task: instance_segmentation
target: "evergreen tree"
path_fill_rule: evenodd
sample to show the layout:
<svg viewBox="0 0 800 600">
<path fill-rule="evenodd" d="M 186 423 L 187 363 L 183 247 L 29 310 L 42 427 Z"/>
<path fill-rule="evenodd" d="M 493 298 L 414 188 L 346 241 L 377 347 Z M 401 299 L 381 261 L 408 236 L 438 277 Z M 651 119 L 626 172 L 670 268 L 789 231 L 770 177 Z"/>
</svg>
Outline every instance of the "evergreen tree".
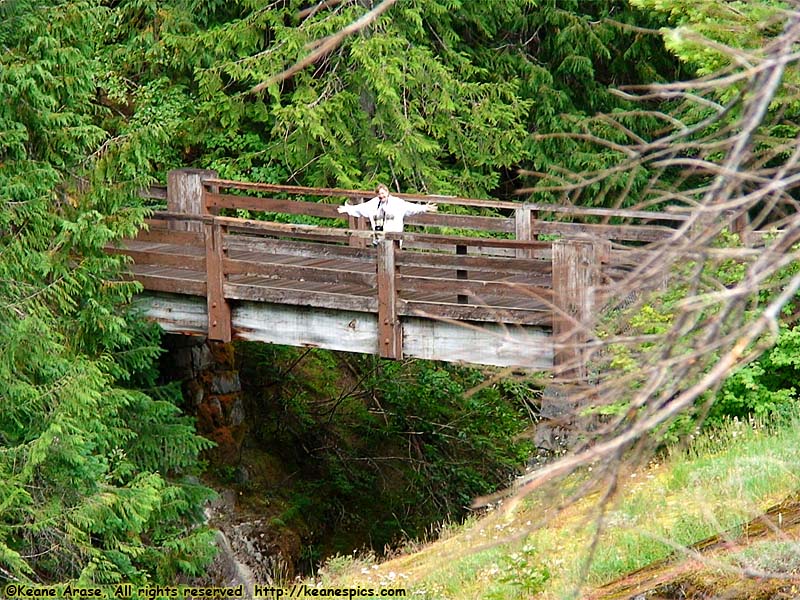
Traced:
<svg viewBox="0 0 800 600">
<path fill-rule="evenodd" d="M 174 391 L 156 388 L 154 362 L 159 352 L 157 333 L 125 308 L 137 286 L 119 281 L 121 260 L 104 254 L 104 245 L 136 231 L 145 213 L 131 199 L 146 180 L 159 131 L 146 122 L 132 124 L 125 135 L 112 138 L 101 125 L 108 112 L 97 96 L 102 66 L 95 58 L 112 14 L 98 1 L 23 0 L 0 4 L 0 196 L 0 466 L 0 580 L 42 583 L 73 582 L 107 584 L 120 581 L 173 583 L 177 573 L 196 573 L 211 551 L 209 532 L 198 525 L 201 504 L 210 492 L 187 478 L 198 468 L 198 452 L 208 445 L 176 411 Z"/>
<path fill-rule="evenodd" d="M 256 94 L 251 90 L 306 56 L 310 45 L 340 30 L 366 13 L 365 2 L 349 2 L 310 10 L 299 0 L 270 5 L 244 0 L 224 4 L 199 0 L 190 6 L 176 0 L 159 4 L 159 9 L 129 0 L 114 4 L 119 25 L 104 60 L 118 96 L 130 104 L 157 96 L 165 122 L 183 122 L 161 164 L 164 169 L 191 163 L 217 169 L 225 178 L 364 188 L 380 180 L 406 191 L 480 196 L 506 196 L 525 181 L 516 179 L 519 167 L 547 172 L 566 156 L 572 171 L 610 163 L 596 147 L 558 139 L 538 140 L 533 134 L 583 130 L 594 113 L 626 106 L 608 90 L 610 86 L 672 77 L 678 67 L 657 35 L 646 36 L 625 25 L 659 23 L 657 15 L 633 10 L 621 0 L 600 0 L 592 3 L 521 0 L 482 3 L 453 0 L 408 0 L 397 3 L 367 28 L 354 35 L 319 62 Z M 662 124 L 652 120 L 630 125 L 645 131 Z"/>
<path fill-rule="evenodd" d="M 667 20 L 662 31 L 667 49 L 695 69 L 697 75 L 704 76 L 719 72 L 737 63 L 737 57 L 725 49 L 738 49 L 746 52 L 761 53 L 770 40 L 779 34 L 783 28 L 786 16 L 785 3 L 778 0 L 739 1 L 731 2 L 693 2 L 689 0 L 630 0 L 631 4 L 652 14 L 661 14 Z"/>
</svg>

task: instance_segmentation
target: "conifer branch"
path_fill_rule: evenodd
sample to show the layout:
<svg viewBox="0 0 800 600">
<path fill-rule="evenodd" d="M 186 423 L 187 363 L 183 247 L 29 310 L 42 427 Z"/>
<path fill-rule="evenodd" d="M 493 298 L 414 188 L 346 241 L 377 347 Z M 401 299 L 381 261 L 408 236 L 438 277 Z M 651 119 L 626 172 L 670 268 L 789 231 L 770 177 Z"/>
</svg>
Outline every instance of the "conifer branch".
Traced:
<svg viewBox="0 0 800 600">
<path fill-rule="evenodd" d="M 289 68 L 259 84 L 250 89 L 249 93 L 258 94 L 271 85 L 288 79 L 308 66 L 315 63 L 338 47 L 346 37 L 364 29 L 395 4 L 396 0 L 383 0 L 380 4 L 337 33 L 310 43 L 308 47 L 312 52 Z"/>
</svg>

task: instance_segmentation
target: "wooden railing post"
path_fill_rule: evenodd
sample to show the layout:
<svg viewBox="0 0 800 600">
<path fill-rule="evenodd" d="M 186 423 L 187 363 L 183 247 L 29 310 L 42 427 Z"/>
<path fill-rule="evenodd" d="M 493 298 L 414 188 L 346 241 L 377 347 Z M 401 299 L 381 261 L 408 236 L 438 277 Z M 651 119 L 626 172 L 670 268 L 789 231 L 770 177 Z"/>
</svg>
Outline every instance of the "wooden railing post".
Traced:
<svg viewBox="0 0 800 600">
<path fill-rule="evenodd" d="M 378 241 L 377 252 L 377 271 L 379 355 L 384 358 L 401 359 L 403 355 L 402 325 L 400 321 L 397 309 L 397 286 L 395 253 L 399 246 L 399 241 L 382 238 Z"/>
<path fill-rule="evenodd" d="M 205 214 L 205 205 L 203 199 L 203 180 L 217 177 L 217 172 L 212 170 L 194 169 L 175 169 L 168 173 L 167 184 L 167 211 L 195 215 Z M 198 222 L 173 222 L 168 226 L 172 229 L 184 231 L 202 231 L 202 224 Z"/>
<path fill-rule="evenodd" d="M 532 211 L 528 206 L 524 205 L 515 209 L 515 239 L 520 240 L 529 241 L 533 239 L 532 216 Z M 532 253 L 531 249 L 523 248 L 516 248 L 516 258 L 531 258 Z"/>
<path fill-rule="evenodd" d="M 232 338 L 231 311 L 230 306 L 224 296 L 224 286 L 225 276 L 223 264 L 225 254 L 224 245 L 224 227 L 215 219 L 203 223 L 204 228 L 206 251 L 208 324 L 208 338 L 215 341 L 230 342 Z"/>
<path fill-rule="evenodd" d="M 554 354 L 554 372 L 556 377 L 584 382 L 587 378 L 586 353 L 583 344 L 588 340 L 596 309 L 596 289 L 602 282 L 602 263 L 607 262 L 610 252 L 610 242 L 568 239 L 553 241 L 553 263 L 552 268 L 554 305 L 553 332 L 554 341 L 557 345 Z"/>
<path fill-rule="evenodd" d="M 749 215 L 744 211 L 736 212 L 738 211 L 729 210 L 731 211 L 724 211 L 725 219 L 730 222 L 730 232 L 738 235 L 742 243 L 746 244 L 746 233 L 749 226 Z"/>
<path fill-rule="evenodd" d="M 203 222 L 175 222 L 175 229 L 187 231 L 203 231 L 205 240 L 206 276 L 208 327 L 208 338 L 215 341 L 230 342 L 232 337 L 231 324 L 231 309 L 224 296 L 224 269 L 223 226 L 211 218 Z M 199 169 L 179 169 L 168 172 L 167 193 L 168 211 L 196 215 L 210 216 L 206 208 L 204 180 L 218 177 L 216 171 Z"/>
</svg>

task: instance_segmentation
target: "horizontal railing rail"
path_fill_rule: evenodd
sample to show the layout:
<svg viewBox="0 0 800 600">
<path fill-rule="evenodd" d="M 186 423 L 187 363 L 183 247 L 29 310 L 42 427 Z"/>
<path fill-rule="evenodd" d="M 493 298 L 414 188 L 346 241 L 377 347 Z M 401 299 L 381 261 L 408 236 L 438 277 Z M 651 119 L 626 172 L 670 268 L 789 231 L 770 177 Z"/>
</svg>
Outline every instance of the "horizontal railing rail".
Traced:
<svg viewBox="0 0 800 600">
<path fill-rule="evenodd" d="M 688 213 L 677 210 L 664 212 L 624 209 L 590 208 L 544 204 L 462 198 L 454 196 L 409 194 L 397 193 L 398 197 L 411 201 L 426 202 L 465 208 L 481 208 L 494 214 L 488 215 L 453 214 L 445 211 L 410 216 L 406 221 L 409 225 L 471 230 L 494 234 L 514 234 L 517 239 L 531 239 L 539 235 L 556 236 L 594 236 L 626 242 L 650 242 L 665 239 L 673 233 L 673 227 L 653 223 L 679 224 L 688 218 Z M 223 209 L 247 210 L 328 218 L 348 219 L 335 210 L 340 203 L 331 203 L 331 199 L 361 202 L 372 197 L 374 193 L 361 190 L 323 188 L 239 182 L 213 178 L 204 180 L 206 211 L 217 212 Z M 251 192 L 321 198 L 319 202 L 284 198 L 245 196 L 222 191 Z M 601 219 L 600 223 L 571 222 L 562 218 L 574 219 L 587 217 Z M 349 219 L 350 228 L 366 229 L 363 220 Z M 617 224 L 608 222 L 615 219 L 638 222 Z M 542 219 L 543 214 L 561 217 L 557 219 Z"/>
</svg>

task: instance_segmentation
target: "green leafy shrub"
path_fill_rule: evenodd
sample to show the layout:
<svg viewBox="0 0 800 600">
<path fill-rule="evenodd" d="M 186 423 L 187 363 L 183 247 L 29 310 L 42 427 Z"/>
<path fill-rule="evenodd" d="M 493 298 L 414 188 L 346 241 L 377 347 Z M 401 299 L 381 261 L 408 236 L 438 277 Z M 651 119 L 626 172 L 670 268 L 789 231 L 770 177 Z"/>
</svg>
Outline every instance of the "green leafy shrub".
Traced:
<svg viewBox="0 0 800 600">
<path fill-rule="evenodd" d="M 673 442 L 696 427 L 697 415 L 707 416 L 706 424 L 715 425 L 728 418 L 765 417 L 785 417 L 792 414 L 797 400 L 797 383 L 800 379 L 800 334 L 796 325 L 788 324 L 797 310 L 797 299 L 783 308 L 787 322 L 780 326 L 773 345 L 758 358 L 729 375 L 713 398 L 705 395 L 698 399 L 694 412 L 682 414 L 660 433 L 664 442 Z M 672 285 L 649 295 L 646 302 L 626 310 L 618 311 L 608 317 L 607 326 L 645 339 L 635 344 L 611 343 L 603 364 L 597 368 L 611 368 L 632 376 L 629 393 L 640 389 L 646 382 L 636 378 L 635 374 L 641 371 L 640 361 L 653 359 L 661 349 L 664 335 L 671 331 L 687 294 L 698 294 L 697 290 L 691 291 L 686 284 Z M 718 336 L 732 334 L 743 325 L 741 319 L 753 318 L 760 308 L 771 302 L 777 292 L 800 268 L 797 264 L 792 263 L 779 271 L 758 290 L 753 291 L 751 306 L 744 315 L 727 315 L 720 324 Z M 725 258 L 709 258 L 703 266 L 697 279 L 715 290 L 739 284 L 746 275 L 747 266 L 744 261 Z M 697 331 L 690 329 L 678 338 L 670 352 L 673 356 L 690 353 L 703 344 Z M 601 415 L 625 415 L 630 409 L 630 400 L 624 393 L 615 403 L 589 409 Z M 714 244 L 719 248 L 740 246 L 738 236 L 724 232 Z M 678 267 L 681 276 L 674 281 L 691 281 L 690 273 L 699 266 L 693 262 L 688 261 Z M 702 311 L 711 318 L 720 313 L 720 305 L 708 301 Z M 606 330 L 600 332 L 600 337 L 609 338 L 613 332 Z"/>
<path fill-rule="evenodd" d="M 479 370 L 425 361 L 388 362 L 373 357 L 244 343 L 237 346 L 247 395 L 255 415 L 253 429 L 262 446 L 277 454 L 287 470 L 298 474 L 294 479 L 295 492 L 285 498 L 291 507 L 284 512 L 281 519 L 332 537 L 322 555 L 347 554 L 368 539 L 377 553 L 400 539 L 423 536 L 430 524 L 460 518 L 475 495 L 488 493 L 504 485 L 524 467 L 531 451 L 531 443 L 519 435 L 531 424 L 539 390 L 530 382 L 515 380 L 475 388 L 486 379 Z M 308 501 L 312 498 L 324 498 L 324 502 Z"/>
<path fill-rule="evenodd" d="M 742 418 L 752 415 L 760 418 L 769 417 L 790 417 L 797 404 L 798 385 L 800 381 L 800 328 L 784 326 L 780 330 L 775 346 L 767 351 L 757 360 L 739 369 L 727 379 L 719 392 L 709 415 L 709 420 L 712 424 L 726 417 L 737 417 Z"/>
</svg>

